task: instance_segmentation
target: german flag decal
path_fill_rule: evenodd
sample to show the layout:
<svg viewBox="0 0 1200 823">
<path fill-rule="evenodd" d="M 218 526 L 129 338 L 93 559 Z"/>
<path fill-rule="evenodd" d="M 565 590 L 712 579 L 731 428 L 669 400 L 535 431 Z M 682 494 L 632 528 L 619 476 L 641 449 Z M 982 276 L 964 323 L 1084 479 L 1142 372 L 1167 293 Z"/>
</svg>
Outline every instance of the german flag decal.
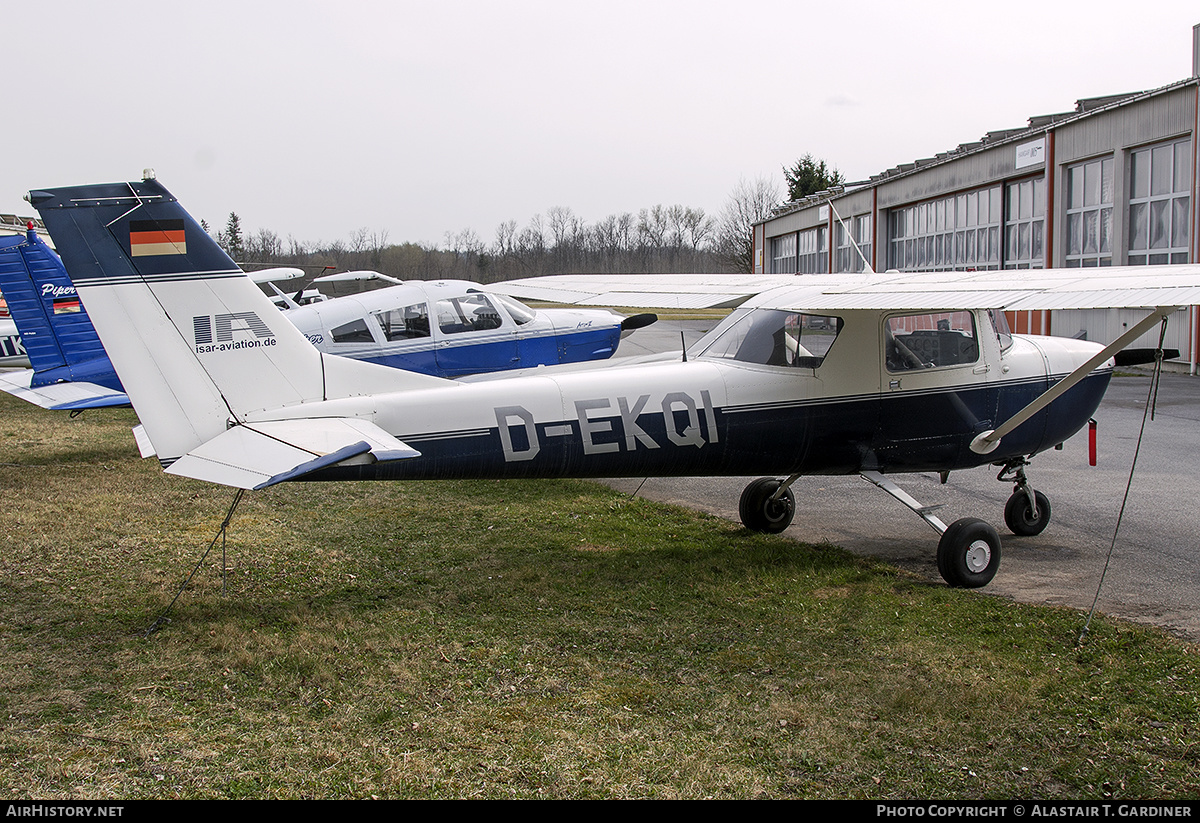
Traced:
<svg viewBox="0 0 1200 823">
<path fill-rule="evenodd" d="M 54 315 L 63 314 L 80 313 L 82 308 L 79 300 L 77 296 L 69 296 L 71 297 L 54 298 L 53 303 L 53 311 Z"/>
<path fill-rule="evenodd" d="M 167 219 L 165 220 L 131 220 L 129 224 L 130 236 L 131 256 L 146 256 L 186 254 L 186 243 L 183 219 Z"/>
</svg>

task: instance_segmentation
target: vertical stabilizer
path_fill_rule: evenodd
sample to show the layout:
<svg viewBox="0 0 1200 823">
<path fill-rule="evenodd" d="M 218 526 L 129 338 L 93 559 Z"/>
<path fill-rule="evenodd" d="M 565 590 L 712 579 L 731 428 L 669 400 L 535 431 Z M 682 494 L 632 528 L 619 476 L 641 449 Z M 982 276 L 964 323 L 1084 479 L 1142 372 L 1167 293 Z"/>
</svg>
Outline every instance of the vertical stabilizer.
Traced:
<svg viewBox="0 0 1200 823">
<path fill-rule="evenodd" d="M 151 179 L 128 183 L 91 185 L 32 191 L 27 198 L 40 213 L 130 399 L 161 460 L 171 462 L 243 421 L 247 415 L 282 407 L 383 390 L 400 390 L 425 377 L 335 358 L 323 358 L 159 182 Z"/>
<path fill-rule="evenodd" d="M 34 389 L 64 383 L 88 382 L 120 394 L 122 387 L 60 258 L 31 228 L 23 239 L 18 237 L 0 239 L 0 287 L 29 356 L 34 371 L 29 386 Z"/>
</svg>

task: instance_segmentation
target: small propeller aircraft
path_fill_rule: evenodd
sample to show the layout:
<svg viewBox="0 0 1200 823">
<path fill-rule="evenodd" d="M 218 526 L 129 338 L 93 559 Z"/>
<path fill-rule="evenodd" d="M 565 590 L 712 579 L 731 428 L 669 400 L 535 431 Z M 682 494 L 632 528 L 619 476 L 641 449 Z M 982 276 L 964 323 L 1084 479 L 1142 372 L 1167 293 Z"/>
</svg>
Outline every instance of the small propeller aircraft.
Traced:
<svg viewBox="0 0 1200 823">
<path fill-rule="evenodd" d="M 351 272 L 317 278 L 315 282 L 378 279 L 396 285 L 301 305 L 276 289 L 276 305 L 283 301 L 286 316 L 320 351 L 417 372 L 451 378 L 487 372 L 606 359 L 614 354 L 623 335 L 657 320 L 653 313 L 626 317 L 601 309 L 565 309 L 534 310 L 513 298 L 465 280 L 401 281 L 373 272 Z"/>
<path fill-rule="evenodd" d="M 1024 472 L 1030 458 L 1063 442 L 1087 423 L 1109 383 L 1115 353 L 1183 305 L 1200 303 L 1200 267 L 802 276 L 752 296 L 679 358 L 623 364 L 618 360 L 587 368 L 558 367 L 465 383 L 327 355 L 313 348 L 156 180 L 36 190 L 28 194 L 54 239 L 166 472 L 245 490 L 295 480 L 391 480 L 432 478 L 613 477 L 764 474 L 743 492 L 740 510 L 747 527 L 772 533 L 785 529 L 796 511 L 792 483 L 805 474 L 861 474 L 908 505 L 940 533 L 937 565 L 951 586 L 982 587 L 996 574 L 1002 547 L 996 528 L 974 517 L 944 524 L 885 476 L 892 473 L 957 470 L 999 464 L 1016 487 L 1005 521 L 1020 534 L 1037 534 L 1049 522 L 1049 498 L 1032 488 Z M 1142 321 L 1109 346 L 1074 339 L 1012 335 L 1000 309 L 1096 308 L 1123 305 L 1151 307 Z"/>
</svg>

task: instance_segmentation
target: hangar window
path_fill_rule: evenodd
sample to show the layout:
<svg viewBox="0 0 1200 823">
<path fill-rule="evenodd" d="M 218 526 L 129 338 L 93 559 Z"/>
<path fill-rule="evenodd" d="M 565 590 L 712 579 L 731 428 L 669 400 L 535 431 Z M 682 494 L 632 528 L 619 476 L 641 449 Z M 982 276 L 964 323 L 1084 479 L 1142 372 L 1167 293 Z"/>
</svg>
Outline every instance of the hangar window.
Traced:
<svg viewBox="0 0 1200 823">
<path fill-rule="evenodd" d="M 979 359 L 979 348 L 973 312 L 968 311 L 932 313 L 890 316 L 885 322 L 886 364 L 888 371 L 894 372 L 973 364 Z"/>
<path fill-rule="evenodd" d="M 868 214 L 851 218 L 846 225 L 840 222 L 836 226 L 837 245 L 835 255 L 836 272 L 864 272 L 864 260 L 870 260 L 872 241 L 871 233 L 872 217 Z M 859 251 L 854 249 L 856 243 Z"/>
<path fill-rule="evenodd" d="M 750 312 L 729 327 L 715 342 L 702 352 L 702 356 L 770 366 L 784 366 L 815 369 L 821 365 L 842 327 L 842 320 L 836 317 L 815 315 L 779 310 L 762 309 Z"/>
<path fill-rule="evenodd" d="M 803 231 L 798 234 L 797 272 L 801 274 L 824 273 L 828 272 L 828 228 L 824 226 L 819 226 L 814 228 Z"/>
<path fill-rule="evenodd" d="M 796 273 L 796 238 L 795 233 L 772 238 L 770 242 L 771 254 L 771 273 L 792 274 Z"/>
<path fill-rule="evenodd" d="M 1006 191 L 1004 269 L 1044 268 L 1044 251 L 1046 199 L 1046 189 L 1044 176 L 1007 183 Z"/>
<path fill-rule="evenodd" d="M 392 342 L 429 337 L 431 333 L 427 306 L 423 302 L 401 308 L 376 313 L 376 317 L 383 331 L 386 340 Z"/>
<path fill-rule="evenodd" d="M 1114 204 L 1114 160 L 1110 156 L 1067 168 L 1067 231 L 1065 263 L 1067 267 L 1098 267 L 1112 265 L 1112 239 Z"/>
<path fill-rule="evenodd" d="M 1191 178 L 1191 139 L 1186 139 L 1133 151 L 1130 156 L 1128 263 L 1132 265 L 1153 265 L 1188 262 L 1190 207 L 1189 191 Z"/>
<path fill-rule="evenodd" d="M 1003 221 L 1000 186 L 995 186 L 918 204 L 890 210 L 888 222 L 888 267 L 902 271 L 936 271 L 972 269 L 998 269 L 1000 265 L 1000 232 Z"/>
</svg>

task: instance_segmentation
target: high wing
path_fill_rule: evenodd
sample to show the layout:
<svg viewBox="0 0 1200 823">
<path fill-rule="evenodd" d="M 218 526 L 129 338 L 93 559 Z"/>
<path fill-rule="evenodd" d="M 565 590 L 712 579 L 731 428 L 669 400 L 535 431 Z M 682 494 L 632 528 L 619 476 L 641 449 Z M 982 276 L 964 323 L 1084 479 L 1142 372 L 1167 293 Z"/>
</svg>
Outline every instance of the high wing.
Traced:
<svg viewBox="0 0 1200 823">
<path fill-rule="evenodd" d="M 650 275 L 619 275 L 585 274 L 581 275 L 559 275 L 511 280 L 488 284 L 489 290 L 520 298 L 568 304 L 638 308 L 678 308 L 682 309 L 733 308 L 761 292 L 796 283 L 796 275 L 682 274 Z"/>
<path fill-rule="evenodd" d="M 506 281 L 489 285 L 490 289 L 515 296 L 557 302 L 624 307 L 733 308 L 771 290 L 771 305 L 811 310 L 860 309 L 902 310 L 945 309 L 1061 310 L 1200 305 L 1200 265 L 1114 267 L 1101 269 L 1053 269 L 915 273 L 894 271 L 865 274 L 770 275 L 721 274 L 623 275 L 562 275 Z"/>
</svg>

